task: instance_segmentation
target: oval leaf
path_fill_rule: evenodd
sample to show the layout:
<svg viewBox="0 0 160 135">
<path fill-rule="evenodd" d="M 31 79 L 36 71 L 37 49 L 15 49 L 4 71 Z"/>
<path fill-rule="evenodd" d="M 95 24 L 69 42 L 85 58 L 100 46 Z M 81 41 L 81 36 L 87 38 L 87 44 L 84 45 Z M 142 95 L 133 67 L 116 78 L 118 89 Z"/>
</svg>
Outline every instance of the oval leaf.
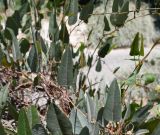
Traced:
<svg viewBox="0 0 160 135">
<path fill-rule="evenodd" d="M 111 46 L 109 43 L 107 43 L 101 47 L 98 51 L 98 56 L 102 58 L 103 58 L 109 53 Z"/>
<path fill-rule="evenodd" d="M 96 69 L 97 72 L 100 72 L 102 69 L 101 59 L 99 58 L 97 62 Z"/>
</svg>

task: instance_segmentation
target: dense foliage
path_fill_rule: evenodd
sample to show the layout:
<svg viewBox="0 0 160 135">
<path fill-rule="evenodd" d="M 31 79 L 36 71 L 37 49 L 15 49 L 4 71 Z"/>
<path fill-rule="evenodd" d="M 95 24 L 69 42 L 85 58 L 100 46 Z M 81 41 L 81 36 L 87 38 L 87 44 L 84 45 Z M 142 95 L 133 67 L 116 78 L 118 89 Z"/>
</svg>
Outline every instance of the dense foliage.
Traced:
<svg viewBox="0 0 160 135">
<path fill-rule="evenodd" d="M 107 9 L 108 0 L 45 0 L 17 0 L 11 1 L 0 0 L 0 30 L 0 114 L 1 118 L 0 127 L 0 135 L 74 135 L 114 135 L 131 134 L 140 135 L 145 134 L 158 135 L 160 131 L 160 127 L 159 116 L 152 116 L 150 110 L 160 101 L 158 92 L 155 93 L 156 96 L 145 103 L 138 103 L 130 98 L 130 92 L 127 91 L 129 87 L 135 85 L 141 86 L 145 89 L 156 80 L 154 74 L 148 73 L 139 77 L 138 75 L 143 64 L 154 47 L 159 43 L 160 39 L 157 39 L 148 53 L 144 54 L 144 37 L 140 32 L 136 33 L 130 48 L 130 56 L 132 56 L 136 66 L 126 80 L 120 80 L 114 79 L 111 84 L 102 90 L 98 90 L 94 88 L 94 84 L 91 83 L 88 76 L 92 66 L 96 63 L 96 71 L 99 72 L 103 69 L 101 61 L 114 47 L 112 44 L 113 35 L 112 34 L 122 27 L 128 22 L 136 18 L 136 14 L 141 11 L 141 0 L 135 0 L 135 11 L 130 11 L 129 6 L 131 0 L 114 0 L 112 6 L 112 12 L 100 14 L 104 17 L 104 26 L 103 35 L 92 54 L 86 56 L 84 50 L 89 48 L 87 44 L 81 43 L 76 50 L 70 43 L 70 33 L 67 28 L 67 24 L 77 26 L 78 19 L 87 23 L 89 18 L 93 14 L 94 8 L 100 4 L 104 4 Z M 50 38 L 50 43 L 46 42 L 40 33 L 41 27 L 41 21 L 45 18 L 49 19 L 49 29 L 48 33 Z M 43 107 L 37 104 L 38 98 L 35 103 L 31 97 L 31 101 L 26 101 L 30 95 L 37 92 L 46 97 L 47 101 Z M 131 19 L 127 19 L 130 12 L 134 12 L 135 16 Z M 87 67 L 87 74 L 81 72 L 82 67 Z M 159 10 L 154 9 L 153 13 L 158 14 Z M 97 59 L 94 61 L 93 57 L 97 52 Z M 159 5 L 159 1 L 155 0 L 155 4 Z M 118 70 L 118 67 L 114 72 L 115 74 Z M 26 95 L 29 95 L 26 100 Z M 157 91 L 159 90 L 157 86 Z"/>
</svg>

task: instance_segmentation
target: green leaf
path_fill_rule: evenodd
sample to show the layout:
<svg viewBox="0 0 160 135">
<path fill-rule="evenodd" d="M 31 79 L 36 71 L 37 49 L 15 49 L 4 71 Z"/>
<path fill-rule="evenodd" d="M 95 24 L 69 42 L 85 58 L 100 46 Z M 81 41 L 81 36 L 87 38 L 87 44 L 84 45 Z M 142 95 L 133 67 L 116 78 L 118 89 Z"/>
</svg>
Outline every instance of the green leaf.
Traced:
<svg viewBox="0 0 160 135">
<path fill-rule="evenodd" d="M 84 52 L 82 52 L 80 53 L 79 64 L 80 68 L 82 68 L 86 66 L 86 59 L 84 58 L 86 58 L 84 54 Z"/>
<path fill-rule="evenodd" d="M 32 45 L 31 49 L 29 53 L 29 55 L 27 61 L 30 68 L 32 72 L 38 72 L 40 67 L 39 66 L 38 56 L 38 52 L 36 46 L 37 45 Z"/>
<path fill-rule="evenodd" d="M 103 58 L 110 52 L 111 44 L 107 43 L 106 43 L 98 50 L 98 56 L 102 58 Z"/>
<path fill-rule="evenodd" d="M 72 135 L 73 134 L 72 130 L 73 132 L 72 127 L 72 125 L 68 117 L 54 104 L 53 105 L 55 109 L 55 110 L 58 120 L 60 127 L 63 133 L 63 135 Z"/>
<path fill-rule="evenodd" d="M 104 119 L 108 121 L 112 121 L 116 122 L 120 121 L 122 117 L 121 108 L 121 96 L 119 87 L 116 79 L 114 79 L 111 84 L 109 90 L 106 102 L 104 109 L 103 114 Z"/>
<path fill-rule="evenodd" d="M 29 51 L 30 45 L 29 41 L 27 39 L 23 38 L 22 40 L 21 38 L 20 45 L 20 49 L 21 53 L 25 54 L 24 55 Z"/>
<path fill-rule="evenodd" d="M 143 56 L 144 56 L 144 39 L 142 33 L 141 35 L 141 42 L 140 46 L 141 44 L 140 49 L 140 55 Z"/>
<path fill-rule="evenodd" d="M 86 47 L 84 43 L 82 42 L 81 41 L 80 48 L 79 46 L 78 51 L 82 52 L 80 53 L 84 52 L 84 50 Z"/>
<path fill-rule="evenodd" d="M 120 9 L 120 10 L 117 14 L 117 11 L 114 11 L 113 14 L 111 14 L 110 18 L 111 24 L 117 27 L 119 27 L 123 26 L 125 22 L 128 17 L 129 9 L 129 0 L 125 0 L 127 1 L 125 2 L 124 3 Z"/>
<path fill-rule="evenodd" d="M 88 22 L 88 19 L 92 13 L 94 8 L 94 5 L 93 0 L 89 0 L 91 1 L 81 9 L 83 10 L 81 10 L 79 19 L 85 21 L 83 22 Z"/>
<path fill-rule="evenodd" d="M 18 11 L 20 18 L 22 19 L 25 14 L 29 12 L 30 12 L 30 6 L 28 2 L 28 1 L 23 2 L 25 3 L 21 3 L 21 6 L 19 10 Z M 19 1 L 20 0 L 18 0 L 18 1 Z"/>
<path fill-rule="evenodd" d="M 133 56 L 140 55 L 139 44 L 139 40 L 140 40 L 139 36 L 139 32 L 138 31 L 131 45 L 130 54 L 130 56 Z"/>
<path fill-rule="evenodd" d="M 69 42 L 69 34 L 65 23 L 64 21 L 61 25 L 60 35 L 59 35 L 61 40 L 63 41 L 61 42 L 68 44 Z"/>
<path fill-rule="evenodd" d="M 37 110 L 35 106 L 30 106 L 27 110 L 27 115 L 29 122 L 30 128 L 34 127 L 36 124 L 40 124 L 40 120 Z"/>
<path fill-rule="evenodd" d="M 0 3 L 0 12 L 4 12 L 6 10 L 5 6 L 4 1 L 1 0 Z"/>
<path fill-rule="evenodd" d="M 8 102 L 7 104 L 8 106 L 8 111 L 10 115 L 14 118 L 14 120 L 18 121 L 18 114 L 19 116 L 18 111 L 13 103 Z"/>
<path fill-rule="evenodd" d="M 62 5 L 63 2 L 64 4 L 64 0 L 53 0 L 52 2 L 54 3 L 54 7 L 58 7 Z"/>
<path fill-rule="evenodd" d="M 103 115 L 104 107 L 101 107 L 98 112 L 97 117 L 97 122 L 102 123 L 103 117 Z"/>
<path fill-rule="evenodd" d="M 129 77 L 126 81 L 125 83 L 128 85 L 132 85 L 136 84 L 136 79 L 137 75 L 138 74 L 134 73 L 130 76 Z"/>
<path fill-rule="evenodd" d="M 13 15 L 12 16 L 7 18 L 6 25 L 6 27 L 12 29 L 14 33 L 15 36 L 19 35 L 18 34 L 18 29 L 21 28 L 20 19 L 21 21 L 20 15 L 18 11 L 15 11 Z"/>
<path fill-rule="evenodd" d="M 139 12 L 141 7 L 141 0 L 136 0 L 136 11 Z"/>
<path fill-rule="evenodd" d="M 64 13 L 65 15 L 69 15 L 69 13 L 71 2 L 73 0 L 67 0 L 66 2 L 65 0 L 64 9 Z"/>
<path fill-rule="evenodd" d="M 0 42 L 5 46 L 7 46 L 7 42 L 6 44 L 4 33 L 5 35 L 5 30 L 4 30 L 0 32 Z"/>
<path fill-rule="evenodd" d="M 47 127 L 49 131 L 50 131 L 52 135 L 63 135 L 63 134 L 60 127 L 56 113 L 55 109 L 53 105 L 54 104 L 51 104 L 48 109 L 47 114 L 46 123 L 47 121 Z"/>
<path fill-rule="evenodd" d="M 2 64 L 2 60 L 4 56 L 4 54 L 1 48 L 0 49 L 0 66 Z"/>
<path fill-rule="evenodd" d="M 79 110 L 73 109 L 70 114 L 70 120 L 72 124 L 73 130 L 74 128 L 74 133 L 77 134 L 79 134 L 83 128 L 83 127 L 87 126 L 88 128 L 90 125 L 90 124 L 87 119 L 85 115 L 81 112 Z"/>
<path fill-rule="evenodd" d="M 29 122 L 27 118 L 27 113 L 26 115 L 25 109 L 22 108 L 20 111 L 18 121 L 18 130 L 17 134 L 20 135 L 32 135 L 31 130 L 29 124 Z"/>
<path fill-rule="evenodd" d="M 99 58 L 97 62 L 96 69 L 97 72 L 100 72 L 102 69 L 101 59 Z"/>
<path fill-rule="evenodd" d="M 32 17 L 30 15 L 26 14 L 25 14 L 22 20 L 22 32 L 26 34 L 29 34 L 30 32 L 31 25 L 32 21 Z"/>
<path fill-rule="evenodd" d="M 159 135 L 160 131 L 160 122 L 156 127 L 151 135 Z"/>
<path fill-rule="evenodd" d="M 40 124 L 36 124 L 32 129 L 32 135 L 48 135 L 47 132 L 44 127 Z"/>
<path fill-rule="evenodd" d="M 5 132 L 4 128 L 1 122 L 0 123 L 0 135 L 7 135 Z"/>
<path fill-rule="evenodd" d="M 106 16 L 104 16 L 104 25 L 105 23 L 104 27 L 104 31 L 110 31 L 111 30 L 109 24 L 108 20 Z"/>
<path fill-rule="evenodd" d="M 135 126 L 137 126 L 143 123 L 146 119 L 149 114 L 149 111 L 152 107 L 153 106 L 148 104 L 146 105 L 143 107 L 142 107 L 135 112 L 131 120 L 131 121 L 136 123 L 137 125 Z"/>
<path fill-rule="evenodd" d="M 91 135 L 89 133 L 89 129 L 85 126 L 81 131 L 79 135 Z"/>
<path fill-rule="evenodd" d="M 41 33 L 37 33 L 36 37 L 37 36 L 38 45 L 39 45 L 40 52 L 41 54 L 41 50 L 45 55 L 47 52 L 47 46 L 44 41 L 40 34 Z"/>
<path fill-rule="evenodd" d="M 13 64 L 13 59 L 9 57 L 9 56 L 8 52 L 7 54 L 3 55 L 1 62 L 1 66 L 2 64 L 4 67 L 8 67 L 7 68 L 12 66 Z"/>
<path fill-rule="evenodd" d="M 159 123 L 159 119 L 153 118 L 152 118 L 150 119 L 146 122 L 142 124 L 143 125 L 139 127 L 141 128 L 145 128 L 148 129 L 151 134 L 156 128 Z"/>
<path fill-rule="evenodd" d="M 72 132 L 72 126 L 69 120 L 66 116 L 66 115 L 62 113 L 60 109 L 54 104 L 50 104 L 47 114 L 47 127 L 49 131 L 50 131 L 52 135 L 70 135 L 74 134 Z"/>
<path fill-rule="evenodd" d="M 78 0 L 71 0 L 69 8 L 69 13 L 68 24 L 71 25 L 75 24 L 77 21 L 78 7 Z"/>
<path fill-rule="evenodd" d="M 119 0 L 114 0 L 113 3 L 112 8 L 112 12 L 118 12 L 119 8 Z"/>
<path fill-rule="evenodd" d="M 72 85 L 73 81 L 73 65 L 72 56 L 72 52 L 69 46 L 68 46 L 65 51 L 62 57 L 60 66 L 58 72 L 58 83 L 63 86 L 67 86 L 65 87 Z"/>
<path fill-rule="evenodd" d="M 55 11 L 51 14 L 49 22 L 49 34 L 50 34 L 52 38 L 51 39 L 55 42 L 58 40 L 59 36 L 59 30 L 56 17 L 56 12 Z"/>
<path fill-rule="evenodd" d="M 90 122 L 96 120 L 96 112 L 97 114 L 96 109 L 96 105 L 95 101 L 97 100 L 93 100 L 87 92 L 85 95 L 85 100 L 86 104 L 87 112 L 88 121 Z"/>
<path fill-rule="evenodd" d="M 144 74 L 142 78 L 143 78 L 145 86 L 146 85 L 147 85 L 154 82 L 156 78 L 155 74 L 151 73 L 147 73 L 145 74 Z"/>
<path fill-rule="evenodd" d="M 100 131 L 100 124 L 97 122 L 96 122 L 93 127 L 92 132 L 91 130 L 91 135 L 98 135 Z"/>
<path fill-rule="evenodd" d="M 91 67 L 92 66 L 93 56 L 90 56 L 89 54 L 87 62 L 88 67 Z"/>
<path fill-rule="evenodd" d="M 47 46 L 42 37 L 40 35 L 40 40 L 41 48 L 44 54 L 46 55 L 47 53 Z"/>
<path fill-rule="evenodd" d="M 17 39 L 12 29 L 8 28 L 5 29 L 10 33 L 10 34 L 12 38 L 12 50 L 13 58 L 14 62 L 17 62 L 18 59 L 19 61 L 22 57 L 20 50 L 19 44 Z"/>
<path fill-rule="evenodd" d="M 50 46 L 49 53 L 49 59 L 51 60 L 55 59 L 55 61 L 60 61 L 61 59 L 62 51 L 61 46 L 59 42 L 58 43 L 54 43 L 52 42 Z"/>
<path fill-rule="evenodd" d="M 6 104 L 8 98 L 9 88 L 9 84 L 6 85 L 2 87 L 0 87 L 0 115 L 1 117 L 1 113 Z"/>
<path fill-rule="evenodd" d="M 78 66 L 75 66 L 74 71 L 73 81 L 72 86 L 73 90 L 76 90 L 77 86 L 77 78 L 79 73 Z"/>
</svg>

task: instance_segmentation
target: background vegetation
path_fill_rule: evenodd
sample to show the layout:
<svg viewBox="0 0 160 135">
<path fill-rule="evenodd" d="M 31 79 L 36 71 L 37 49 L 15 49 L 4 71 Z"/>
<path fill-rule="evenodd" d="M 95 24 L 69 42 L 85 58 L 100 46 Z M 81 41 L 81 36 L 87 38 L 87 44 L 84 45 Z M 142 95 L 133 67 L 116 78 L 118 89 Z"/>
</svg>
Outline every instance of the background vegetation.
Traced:
<svg viewBox="0 0 160 135">
<path fill-rule="evenodd" d="M 116 46 L 112 42 L 115 37 L 114 33 L 126 26 L 128 22 L 150 14 L 155 15 L 159 15 L 159 10 L 160 0 L 154 0 L 154 8 L 142 9 L 141 6 L 143 4 L 141 0 L 129 1 L 131 0 L 113 0 L 112 4 L 109 0 L 38 0 L 1 0 L 0 3 L 0 30 L 0 116 L 1 120 L 0 125 L 0 135 L 120 135 L 124 134 L 129 135 L 133 134 L 138 135 L 146 134 L 153 135 L 158 135 L 160 131 L 160 125 L 159 120 L 160 116 L 159 107 L 159 98 L 160 86 L 156 75 L 152 73 L 140 74 L 141 68 L 154 48 L 159 44 L 160 40 L 158 36 L 153 42 L 152 46 L 148 52 L 144 54 L 144 35 L 139 32 L 135 33 L 134 37 L 130 46 L 130 52 L 131 60 L 136 63 L 133 72 L 123 80 L 114 79 L 110 85 L 105 84 L 105 88 L 98 89 L 95 87 L 96 83 L 92 83 L 88 77 L 92 67 L 96 64 L 95 72 L 100 72 L 103 68 L 102 63 L 107 54 Z M 78 26 L 77 21 L 88 23 L 88 19 L 95 15 L 103 17 L 103 25 L 102 34 L 97 40 L 97 44 L 91 54 L 86 54 L 84 51 L 90 48 L 90 44 L 80 42 L 79 47 L 74 48 L 70 42 L 70 36 L 72 32 Z M 144 101 L 143 97 L 138 101 L 131 99 L 131 92 L 127 89 L 132 89 L 133 87 L 142 88 L 148 94 Z M 41 27 L 41 21 L 46 17 L 49 21 L 49 27 L 48 34 L 51 42 L 46 42 L 40 33 Z M 103 13 L 97 14 L 93 10 L 101 4 L 104 8 Z M 145 10 L 149 10 L 149 14 L 138 16 L 136 15 Z M 76 25 L 69 33 L 67 26 L 70 25 Z M 129 8 L 130 3 L 134 4 L 134 10 Z M 87 67 L 87 73 L 82 72 L 83 67 Z M 155 64 L 155 59 L 148 64 L 151 66 Z M 112 6 L 112 11 L 107 10 L 110 3 Z M 135 15 L 131 18 L 127 18 L 130 13 Z M 113 72 L 115 74 L 120 68 L 116 68 Z M 92 34 L 91 30 L 88 36 Z M 93 58 L 96 54 L 96 59 Z"/>
</svg>

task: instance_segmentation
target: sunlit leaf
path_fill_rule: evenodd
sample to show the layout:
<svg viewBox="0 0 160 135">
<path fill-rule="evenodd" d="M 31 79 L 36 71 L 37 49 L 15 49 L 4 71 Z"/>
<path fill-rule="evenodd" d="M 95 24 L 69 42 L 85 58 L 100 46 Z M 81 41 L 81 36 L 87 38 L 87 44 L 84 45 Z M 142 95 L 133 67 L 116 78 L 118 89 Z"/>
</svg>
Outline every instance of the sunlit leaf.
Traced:
<svg viewBox="0 0 160 135">
<path fill-rule="evenodd" d="M 131 45 L 130 54 L 130 56 L 133 56 L 140 55 L 139 44 L 139 38 L 140 40 L 139 36 L 139 32 L 138 32 L 135 37 Z"/>
<path fill-rule="evenodd" d="M 29 122 L 30 128 L 31 128 L 37 124 L 40 124 L 40 120 L 37 110 L 35 106 L 30 106 L 27 110 L 27 115 Z"/>
<path fill-rule="evenodd" d="M 145 86 L 146 85 L 147 85 L 154 82 L 156 78 L 155 74 L 151 73 L 147 73 L 145 74 L 144 74 L 142 78 L 143 78 Z"/>
<path fill-rule="evenodd" d="M 83 51 L 80 55 L 79 62 L 80 67 L 82 68 L 86 66 L 86 58 L 84 54 L 84 53 Z"/>
<path fill-rule="evenodd" d="M 141 33 L 141 37 L 140 41 L 141 39 L 141 43 L 140 46 L 141 44 L 140 49 L 140 55 L 143 56 L 144 56 L 144 39 L 142 34 Z"/>
<path fill-rule="evenodd" d="M 18 123 L 18 133 L 16 134 L 21 135 L 32 135 L 31 128 L 30 130 L 29 122 L 27 118 L 27 113 L 26 115 L 25 109 L 21 109 L 19 114 Z"/>
</svg>

